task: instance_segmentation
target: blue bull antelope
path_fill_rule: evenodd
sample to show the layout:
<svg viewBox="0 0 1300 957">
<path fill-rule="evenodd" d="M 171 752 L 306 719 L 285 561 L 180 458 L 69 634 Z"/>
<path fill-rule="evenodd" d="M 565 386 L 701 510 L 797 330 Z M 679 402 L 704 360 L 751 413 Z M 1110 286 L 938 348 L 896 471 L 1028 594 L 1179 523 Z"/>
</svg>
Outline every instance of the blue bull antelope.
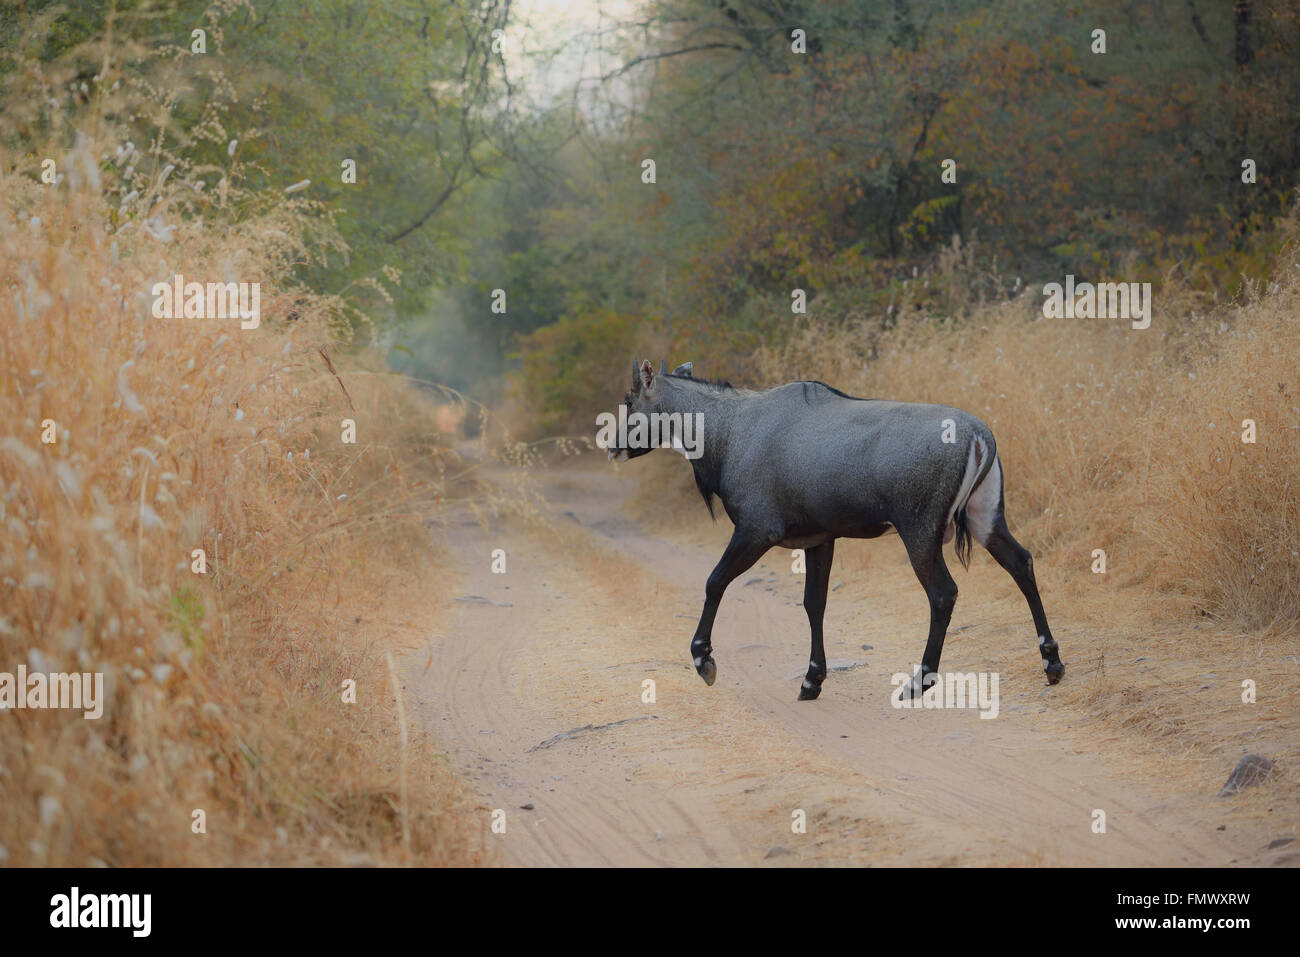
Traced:
<svg viewBox="0 0 1300 957">
<path fill-rule="evenodd" d="M 905 696 L 918 697 L 936 673 L 958 590 L 944 560 L 943 545 L 955 538 L 956 557 L 968 568 L 973 536 L 1013 578 L 1028 602 L 1048 683 L 1056 684 L 1065 672 L 1036 587 L 1031 554 L 1014 539 L 1005 523 L 1002 470 L 991 430 L 975 416 L 947 406 L 854 398 L 820 382 L 801 381 L 758 392 L 693 378 L 691 363 L 655 374 L 650 363 L 634 361 L 632 387 L 624 399 L 628 415 L 677 423 L 694 418 L 703 427 L 688 455 L 699 491 L 713 515 L 713 497 L 720 499 L 734 526 L 732 537 L 707 582 L 704 607 L 690 647 L 695 669 L 709 686 L 717 679 L 710 634 L 724 590 L 774 546 L 806 550 L 805 607 L 811 626 L 811 660 L 799 694 L 800 701 L 818 698 L 827 670 L 823 639 L 823 619 L 836 538 L 877 538 L 893 528 L 899 535 L 931 607 L 930 629 L 919 674 L 902 690 Z M 607 443 L 611 459 L 627 460 L 657 447 L 648 442 L 634 444 L 624 439 Z M 675 434 L 665 443 L 684 448 Z"/>
</svg>

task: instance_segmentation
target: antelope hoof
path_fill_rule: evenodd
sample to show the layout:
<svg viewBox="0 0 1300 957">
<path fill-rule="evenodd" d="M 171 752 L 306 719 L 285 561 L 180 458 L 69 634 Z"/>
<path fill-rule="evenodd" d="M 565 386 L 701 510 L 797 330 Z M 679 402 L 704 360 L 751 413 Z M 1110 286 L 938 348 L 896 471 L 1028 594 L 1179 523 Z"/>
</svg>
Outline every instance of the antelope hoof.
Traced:
<svg viewBox="0 0 1300 957">
<path fill-rule="evenodd" d="M 935 682 L 936 678 L 934 672 L 927 672 L 919 676 L 914 675 L 900 690 L 899 701 L 916 700 L 921 699 L 925 690 Z"/>
<path fill-rule="evenodd" d="M 1044 670 L 1050 685 L 1058 684 L 1064 674 L 1064 665 L 1059 658 L 1059 647 L 1056 641 L 1048 637 L 1040 637 L 1040 650 L 1044 663 Z"/>
<path fill-rule="evenodd" d="M 799 701 L 814 700 L 819 697 L 822 686 L 810 683 L 806 678 L 802 683 L 798 697 Z"/>
<path fill-rule="evenodd" d="M 694 662 L 697 671 L 706 684 L 706 685 L 711 686 L 715 683 L 717 671 L 716 664 L 711 656 L 706 655 L 695 659 Z"/>
</svg>

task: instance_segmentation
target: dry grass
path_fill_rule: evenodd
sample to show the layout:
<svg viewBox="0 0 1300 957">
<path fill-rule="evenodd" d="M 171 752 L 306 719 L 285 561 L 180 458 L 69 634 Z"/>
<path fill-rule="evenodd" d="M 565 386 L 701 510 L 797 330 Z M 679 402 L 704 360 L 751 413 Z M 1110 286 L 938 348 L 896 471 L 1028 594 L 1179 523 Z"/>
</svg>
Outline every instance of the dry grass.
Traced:
<svg viewBox="0 0 1300 957">
<path fill-rule="evenodd" d="M 99 721 L 65 709 L 0 713 L 0 862 L 12 865 L 470 864 L 486 859 L 480 830 L 461 814 L 464 798 L 429 741 L 402 725 L 388 656 L 422 635 L 441 597 L 426 523 L 458 488 L 459 459 L 434 443 L 436 410 L 428 400 L 382 370 L 377 357 L 337 341 L 344 304 L 293 287 L 292 263 L 314 253 L 305 236 L 329 234 L 309 201 L 240 193 L 237 158 L 224 170 L 198 167 L 160 148 L 127 150 L 104 110 L 76 126 L 53 125 L 47 147 L 0 157 L 0 602 L 0 671 L 103 672 L 107 702 Z M 262 325 L 243 331 L 237 319 L 153 319 L 151 286 L 178 273 L 202 281 L 261 282 Z M 56 186 L 38 183 L 40 157 L 49 155 L 63 176 Z M 356 444 L 342 442 L 344 418 L 356 422 Z M 356 681 L 356 704 L 342 700 L 344 679 Z M 194 810 L 206 813 L 206 834 L 192 831 Z M 193 571 L 194 549 L 206 552 L 206 573 Z M 117 74 L 105 60 L 104 90 Z"/>
</svg>

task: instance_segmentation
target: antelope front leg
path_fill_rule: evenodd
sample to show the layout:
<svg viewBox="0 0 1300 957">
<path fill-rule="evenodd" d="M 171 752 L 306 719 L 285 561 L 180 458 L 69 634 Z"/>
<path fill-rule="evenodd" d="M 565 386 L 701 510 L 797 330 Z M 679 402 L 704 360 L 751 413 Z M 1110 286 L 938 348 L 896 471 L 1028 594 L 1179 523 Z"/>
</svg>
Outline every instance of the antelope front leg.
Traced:
<svg viewBox="0 0 1300 957">
<path fill-rule="evenodd" d="M 700 620 L 690 646 L 694 666 L 707 685 L 712 686 L 716 679 L 716 665 L 712 657 L 711 634 L 717 610 L 725 590 L 733 580 L 753 566 L 771 546 L 773 539 L 769 536 L 759 536 L 737 527 L 721 558 L 710 575 L 706 585 L 706 597 Z"/>
</svg>

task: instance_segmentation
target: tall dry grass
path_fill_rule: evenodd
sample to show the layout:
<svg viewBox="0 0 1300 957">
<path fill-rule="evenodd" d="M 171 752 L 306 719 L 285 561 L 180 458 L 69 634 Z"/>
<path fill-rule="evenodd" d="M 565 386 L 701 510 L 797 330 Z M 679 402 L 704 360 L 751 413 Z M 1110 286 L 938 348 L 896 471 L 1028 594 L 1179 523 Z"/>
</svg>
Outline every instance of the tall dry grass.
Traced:
<svg viewBox="0 0 1300 957">
<path fill-rule="evenodd" d="M 37 118 L 16 107 L 8 119 L 43 138 L 0 159 L 0 671 L 103 672 L 107 698 L 101 719 L 85 720 L 81 711 L 27 710 L 0 712 L 0 863 L 12 865 L 467 864 L 484 859 L 482 836 L 461 814 L 464 799 L 429 740 L 405 724 L 391 655 L 427 627 L 440 576 L 424 524 L 455 487 L 455 457 L 437 445 L 434 406 L 384 370 L 377 356 L 339 342 L 343 303 L 294 287 L 291 267 L 329 241 L 328 224 L 310 201 L 241 191 L 236 149 L 225 167 L 202 166 L 167 148 L 164 133 L 137 149 L 119 121 L 127 88 L 106 47 L 97 89 L 80 94 L 50 68 L 32 68 L 13 95 L 47 94 L 55 109 Z M 261 282 L 261 327 L 242 331 L 237 320 L 152 318 L 150 287 L 179 272 L 192 280 Z M 165 117 L 165 104 L 136 90 L 138 112 Z M 55 159 L 58 183 L 40 183 L 41 159 Z M 356 422 L 356 444 L 342 442 L 342 420 Z M 356 682 L 356 704 L 342 700 L 346 679 Z M 206 552 L 206 573 L 194 572 L 195 549 Z M 206 815 L 206 833 L 195 833 L 195 811 Z"/>
</svg>

